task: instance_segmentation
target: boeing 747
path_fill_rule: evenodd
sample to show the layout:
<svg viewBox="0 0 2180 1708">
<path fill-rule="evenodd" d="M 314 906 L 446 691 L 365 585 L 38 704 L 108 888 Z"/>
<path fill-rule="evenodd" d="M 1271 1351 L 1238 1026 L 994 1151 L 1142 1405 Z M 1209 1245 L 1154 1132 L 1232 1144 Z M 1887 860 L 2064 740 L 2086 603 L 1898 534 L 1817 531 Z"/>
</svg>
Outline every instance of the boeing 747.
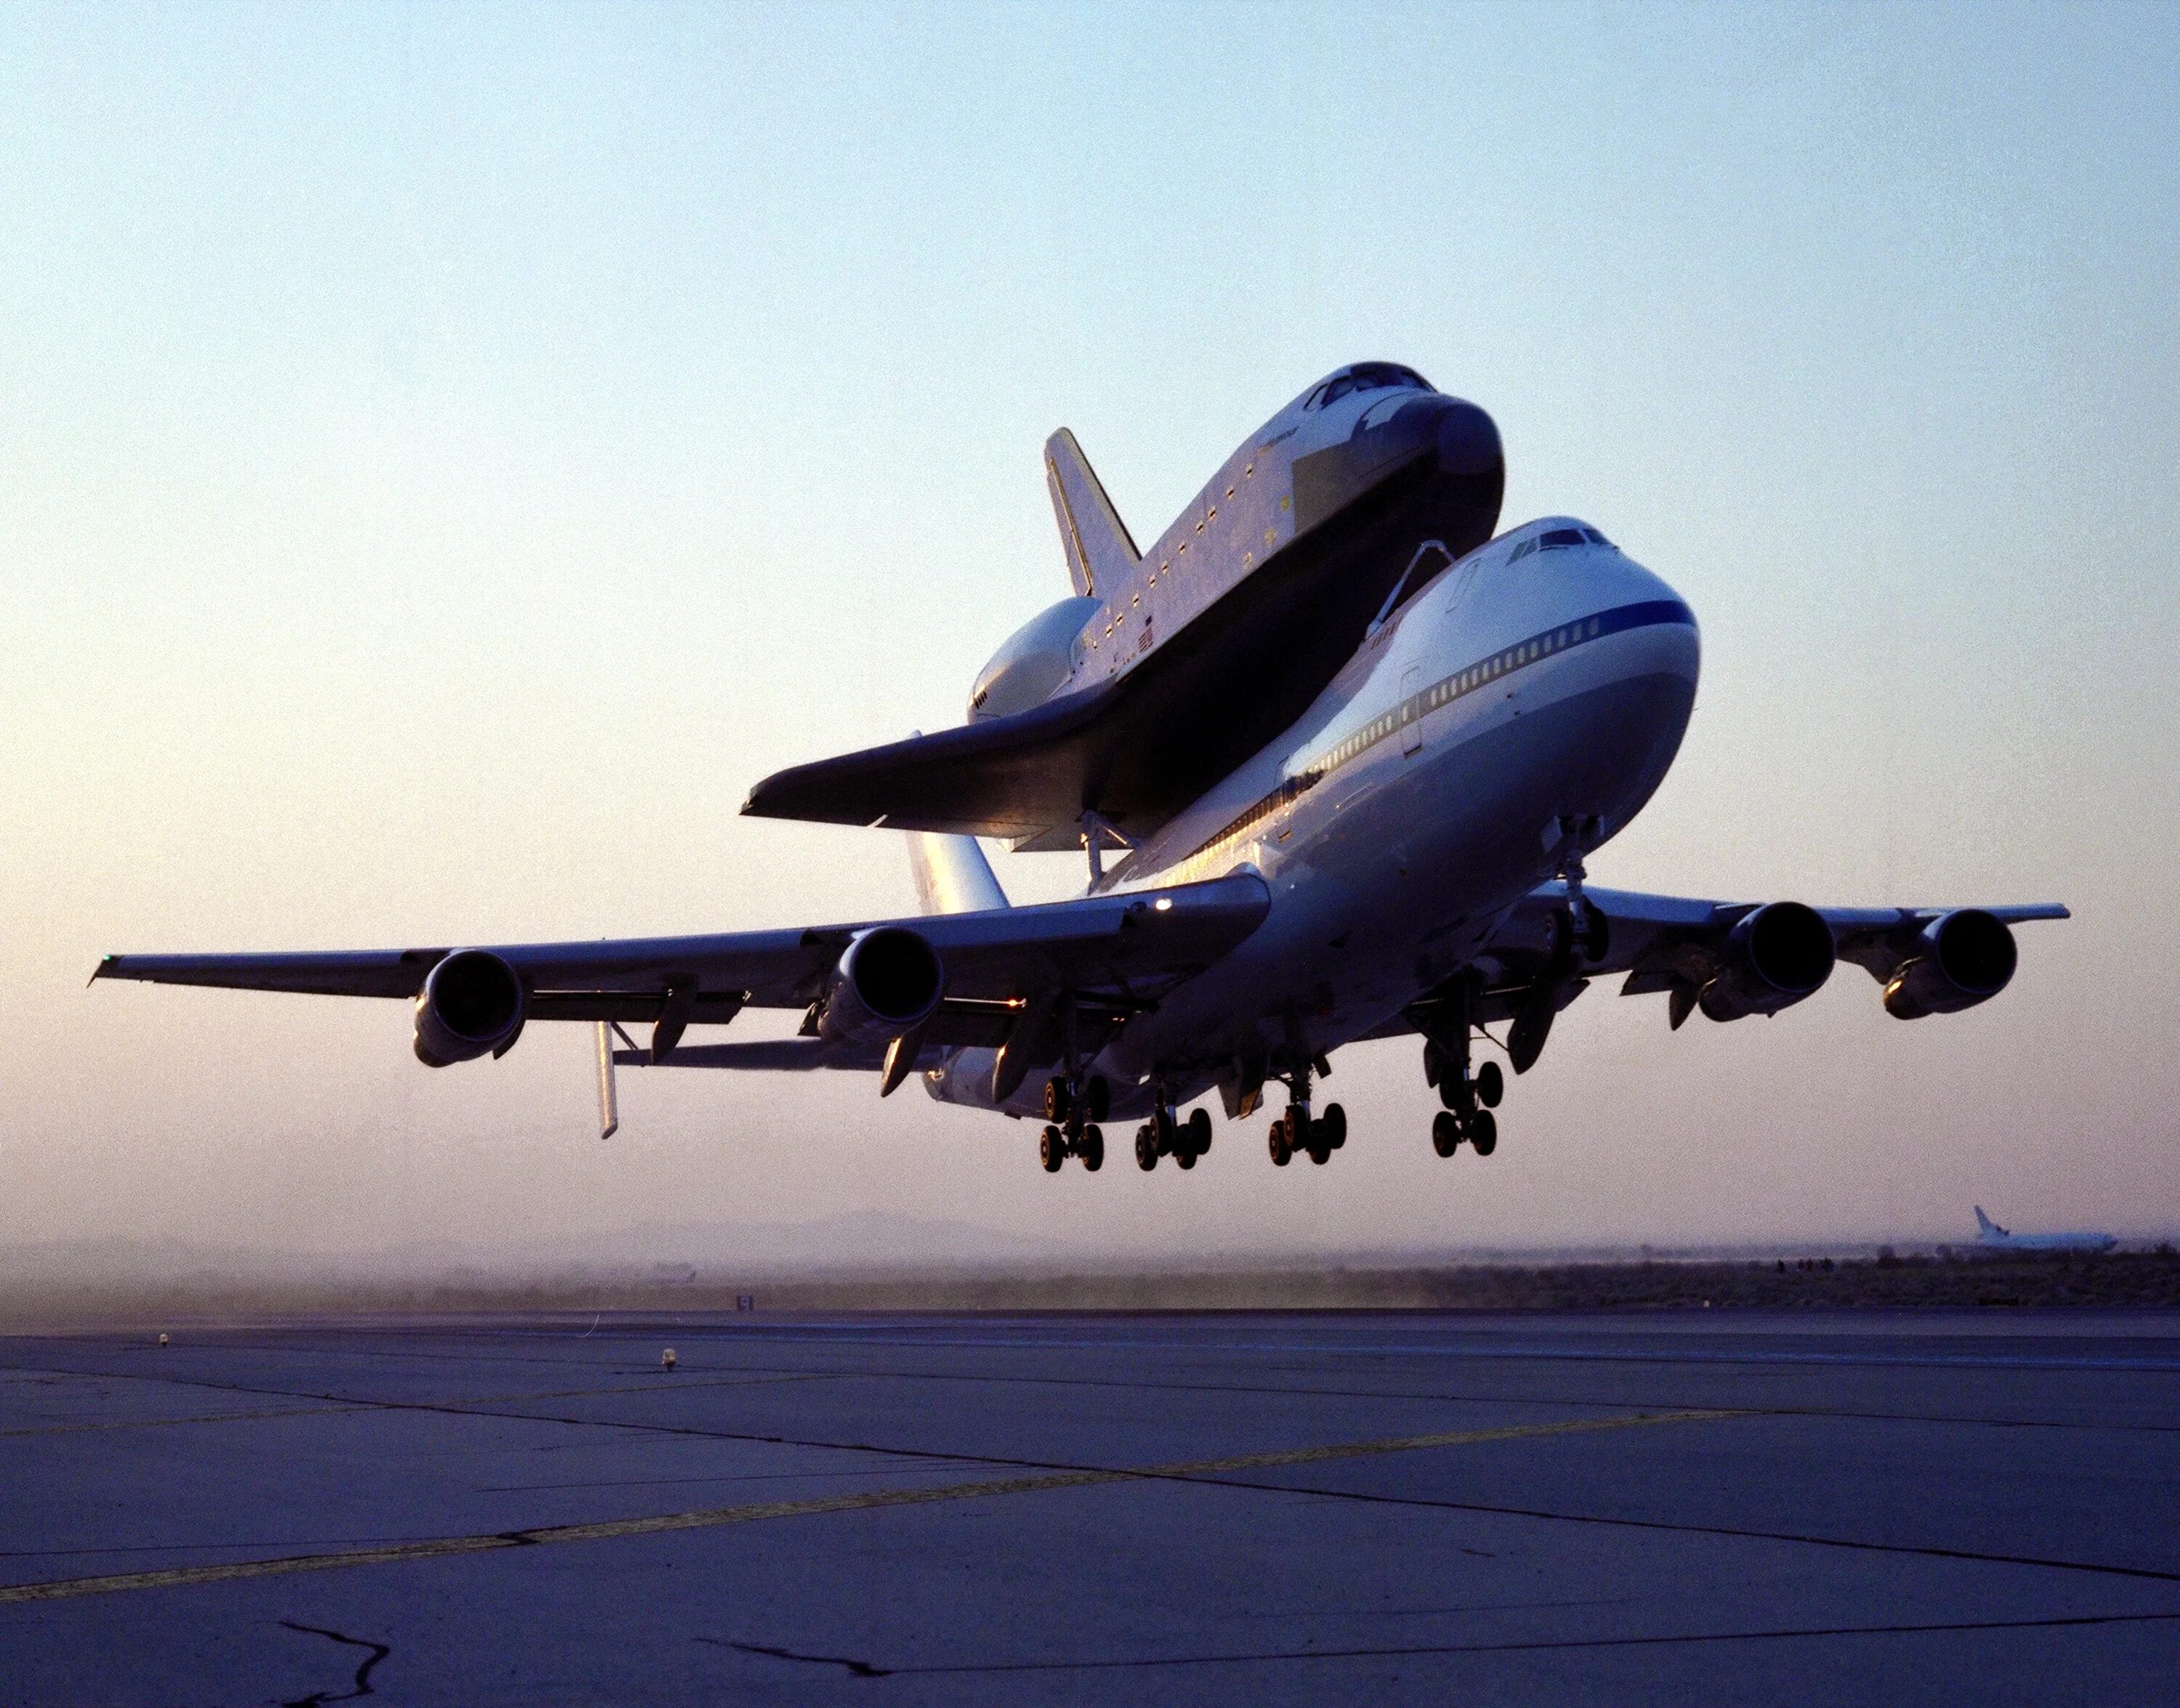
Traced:
<svg viewBox="0 0 2180 1708">
<path fill-rule="evenodd" d="M 1044 469 L 1073 590 L 1009 639 L 976 678 L 961 726 L 776 773 L 751 789 L 745 812 L 905 832 L 921 914 L 800 928 L 629 941 L 428 946 L 358 953 L 108 956 L 95 977 L 396 999 L 412 1008 L 415 1055 L 432 1068 L 509 1052 L 533 1020 L 594 1027 L 602 1131 L 618 1124 L 617 1068 L 843 1068 L 872 1071 L 883 1096 L 916 1076 L 935 1099 L 1033 1122 L 1043 1167 L 1101 1167 L 1107 1121 L 1133 1121 L 1137 1166 L 1192 1167 L 1212 1146 L 1211 1096 L 1230 1120 L 1250 1117 L 1274 1084 L 1286 1094 L 1265 1141 L 1270 1162 L 1326 1163 L 1349 1137 L 1343 1108 L 1317 1096 L 1335 1052 L 1363 1040 L 1412 1037 L 1438 1104 L 1428 1135 L 1439 1156 L 1494 1154 L 1505 1074 L 1474 1046 L 1489 1041 L 1518 1075 L 1535 1064 L 1559 1014 L 1599 976 L 1665 1001 L 1670 1024 L 1775 1014 L 1814 996 L 1843 960 L 1868 972 L 1902 1020 L 1966 1010 L 1999 994 L 2016 973 L 2018 924 L 2067 917 L 2058 904 L 1841 907 L 1642 893 L 1590 885 L 1588 864 L 1646 805 L 1671 766 L 1693 710 L 1701 655 L 1695 614 L 1671 587 L 1585 520 L 1551 515 L 1498 532 L 1505 460 L 1491 417 L 1397 364 L 1346 366 L 1303 392 L 1243 442 L 1162 535 L 1140 550 L 1070 432 L 1047 442 Z M 1084 892 L 1060 903 L 1010 906 L 977 839 L 1084 855 Z M 799 1012 L 800 1035 L 783 1040 L 688 1041 L 753 1007 Z"/>
</svg>

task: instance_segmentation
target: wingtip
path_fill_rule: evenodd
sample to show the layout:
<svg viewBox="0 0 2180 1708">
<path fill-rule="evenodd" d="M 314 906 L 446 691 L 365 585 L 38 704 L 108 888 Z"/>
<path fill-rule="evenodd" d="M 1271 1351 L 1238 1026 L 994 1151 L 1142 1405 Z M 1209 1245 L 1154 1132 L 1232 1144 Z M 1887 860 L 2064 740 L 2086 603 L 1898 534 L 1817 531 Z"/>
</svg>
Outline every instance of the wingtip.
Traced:
<svg viewBox="0 0 2180 1708">
<path fill-rule="evenodd" d="M 101 957 L 86 982 L 86 988 L 97 981 L 107 971 L 108 968 L 118 963 L 119 957 L 109 954 Z"/>
</svg>

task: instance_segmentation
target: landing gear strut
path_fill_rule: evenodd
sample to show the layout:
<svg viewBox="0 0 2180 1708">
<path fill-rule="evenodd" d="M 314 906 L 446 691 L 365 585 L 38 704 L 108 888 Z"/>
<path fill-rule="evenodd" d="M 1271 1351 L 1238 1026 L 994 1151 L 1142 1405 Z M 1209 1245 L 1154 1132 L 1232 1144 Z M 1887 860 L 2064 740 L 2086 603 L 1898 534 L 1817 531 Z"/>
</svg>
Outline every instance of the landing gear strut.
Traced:
<svg viewBox="0 0 2180 1708">
<path fill-rule="evenodd" d="M 1425 1045 L 1425 1077 L 1436 1086 L 1444 1109 L 1432 1121 L 1433 1149 L 1440 1157 L 1451 1157 L 1465 1139 L 1478 1156 L 1489 1156 L 1496 1148 L 1497 1128 L 1493 1111 L 1504 1096 L 1504 1075 L 1497 1062 L 1489 1062 L 1471 1072 L 1472 995 L 1465 991 L 1454 1004 L 1448 1023 L 1436 1030 Z"/>
</svg>

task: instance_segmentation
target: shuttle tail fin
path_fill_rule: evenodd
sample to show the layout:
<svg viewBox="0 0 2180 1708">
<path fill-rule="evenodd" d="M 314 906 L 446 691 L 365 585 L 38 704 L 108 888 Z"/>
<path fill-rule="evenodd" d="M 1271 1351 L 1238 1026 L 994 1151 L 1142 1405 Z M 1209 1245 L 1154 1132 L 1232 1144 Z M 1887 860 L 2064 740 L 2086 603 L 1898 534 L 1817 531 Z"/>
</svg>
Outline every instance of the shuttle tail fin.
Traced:
<svg viewBox="0 0 2180 1708">
<path fill-rule="evenodd" d="M 975 837 L 918 832 L 908 833 L 908 845 L 911 874 L 921 912 L 927 915 L 1005 909 L 1010 904 Z"/>
<path fill-rule="evenodd" d="M 1045 443 L 1045 463 L 1049 487 L 1072 582 L 1077 595 L 1098 595 L 1115 584 L 1139 560 L 1140 552 L 1071 432 L 1061 427 Z"/>
</svg>

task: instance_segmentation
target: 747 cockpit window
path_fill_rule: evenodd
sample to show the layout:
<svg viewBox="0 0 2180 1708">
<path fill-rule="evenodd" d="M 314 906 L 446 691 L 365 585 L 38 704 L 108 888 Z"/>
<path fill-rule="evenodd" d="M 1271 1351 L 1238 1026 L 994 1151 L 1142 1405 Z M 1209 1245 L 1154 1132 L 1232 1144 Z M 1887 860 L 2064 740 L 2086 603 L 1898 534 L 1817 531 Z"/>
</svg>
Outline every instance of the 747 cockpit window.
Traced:
<svg viewBox="0 0 2180 1708">
<path fill-rule="evenodd" d="M 1616 550 L 1607 538 L 1595 529 L 1568 527 L 1549 530 L 1522 541 L 1509 553 L 1506 562 L 1510 564 L 1541 550 L 1564 549 L 1589 544 Z"/>
<path fill-rule="evenodd" d="M 1428 392 L 1435 389 L 1417 372 L 1402 365 L 1386 363 L 1365 363 L 1354 365 L 1324 383 L 1307 404 L 1311 409 L 1322 408 L 1352 393 L 1394 388 L 1418 389 Z"/>
</svg>

